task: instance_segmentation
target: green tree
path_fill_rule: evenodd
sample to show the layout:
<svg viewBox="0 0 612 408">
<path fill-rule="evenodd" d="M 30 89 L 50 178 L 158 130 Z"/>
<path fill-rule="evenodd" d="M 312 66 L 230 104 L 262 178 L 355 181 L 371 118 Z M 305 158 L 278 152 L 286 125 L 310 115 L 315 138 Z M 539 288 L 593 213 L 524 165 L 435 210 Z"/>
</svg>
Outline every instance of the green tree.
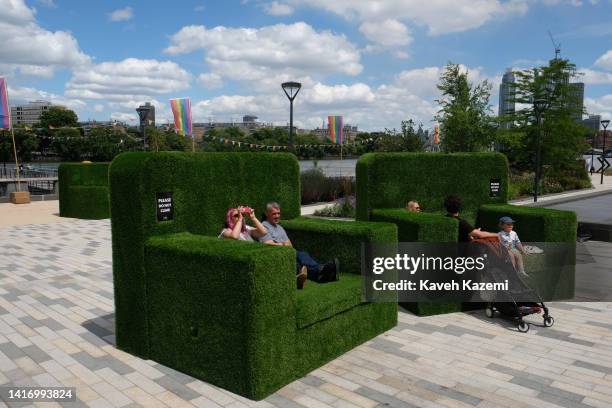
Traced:
<svg viewBox="0 0 612 408">
<path fill-rule="evenodd" d="M 37 151 L 39 143 L 38 139 L 35 134 L 24 129 L 15 129 L 14 131 L 17 154 L 19 162 L 27 162 L 32 161 L 33 153 Z M 0 137 L 0 161 L 14 161 L 14 155 L 11 132 L 7 131 L 3 131 Z"/>
<path fill-rule="evenodd" d="M 191 137 L 182 136 L 173 131 L 168 131 L 164 133 L 165 140 L 165 144 L 168 150 L 179 151 L 191 150 Z"/>
<path fill-rule="evenodd" d="M 85 158 L 88 148 L 86 140 L 82 137 L 80 132 L 76 129 L 72 128 L 61 128 L 52 133 L 53 136 L 52 147 L 56 154 L 62 158 L 62 160 L 71 161 L 79 161 Z"/>
<path fill-rule="evenodd" d="M 442 145 L 444 150 L 448 152 L 456 152 L 463 151 L 467 152 L 484 150 L 490 147 L 494 139 L 494 129 L 493 122 L 489 114 L 491 110 L 489 103 L 491 86 L 486 80 L 478 84 L 469 83 L 467 71 L 463 71 L 458 64 L 448 63 L 440 77 L 440 81 L 437 87 L 442 93 L 442 98 L 435 101 L 440 104 L 441 108 L 436 116 L 436 120 L 440 123 L 440 129 L 443 136 Z"/>
<path fill-rule="evenodd" d="M 376 150 L 383 152 L 397 152 L 406 151 L 410 152 L 421 151 L 423 150 L 423 144 L 419 136 L 418 131 L 415 127 L 415 122 L 411 119 L 402 121 L 400 131 L 386 129 L 383 135 L 376 138 Z"/>
<path fill-rule="evenodd" d="M 498 131 L 498 138 L 513 167 L 518 170 L 533 170 L 538 128 L 533 101 L 540 99 L 547 100 L 549 107 L 542 113 L 541 126 L 541 162 L 546 170 L 544 174 L 552 178 L 561 179 L 568 177 L 587 178 L 577 159 L 587 147 L 585 137 L 587 130 L 576 120 L 584 113 L 579 103 L 579 97 L 570 81 L 578 76 L 575 65 L 565 59 L 553 59 L 548 65 L 516 72 L 516 82 L 513 93 L 508 97 L 522 107 L 512 114 L 502 116 L 499 120 L 503 122 L 510 122 L 514 125 L 511 129 Z"/>
<path fill-rule="evenodd" d="M 91 130 L 86 139 L 87 143 L 87 147 L 86 147 L 88 154 L 93 161 L 110 161 L 118 154 L 123 151 L 122 139 L 123 135 L 115 130 L 106 128 L 99 127 Z"/>
<path fill-rule="evenodd" d="M 4 163 L 13 161 L 13 149 L 11 135 L 9 131 L 2 130 L 0 133 L 0 161 Z"/>
<path fill-rule="evenodd" d="M 48 129 L 64 127 L 74 127 L 78 126 L 78 118 L 75 112 L 69 109 L 57 106 L 52 106 L 42 114 L 39 121 L 39 126 L 45 129 Z"/>
</svg>

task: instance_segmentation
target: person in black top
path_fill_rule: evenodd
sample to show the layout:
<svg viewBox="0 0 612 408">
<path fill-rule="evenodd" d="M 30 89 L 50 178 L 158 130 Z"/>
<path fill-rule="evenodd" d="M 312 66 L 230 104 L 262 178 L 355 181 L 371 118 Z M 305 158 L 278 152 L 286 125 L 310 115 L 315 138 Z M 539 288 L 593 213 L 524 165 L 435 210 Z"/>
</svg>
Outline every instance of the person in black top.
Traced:
<svg viewBox="0 0 612 408">
<path fill-rule="evenodd" d="M 487 232 L 473 226 L 465 220 L 459 217 L 459 213 L 461 205 L 461 199 L 455 195 L 451 195 L 446 197 L 444 204 L 447 211 L 447 216 L 457 219 L 459 222 L 459 227 L 458 242 L 469 242 L 473 239 L 484 238 L 499 237 L 496 233 Z"/>
</svg>

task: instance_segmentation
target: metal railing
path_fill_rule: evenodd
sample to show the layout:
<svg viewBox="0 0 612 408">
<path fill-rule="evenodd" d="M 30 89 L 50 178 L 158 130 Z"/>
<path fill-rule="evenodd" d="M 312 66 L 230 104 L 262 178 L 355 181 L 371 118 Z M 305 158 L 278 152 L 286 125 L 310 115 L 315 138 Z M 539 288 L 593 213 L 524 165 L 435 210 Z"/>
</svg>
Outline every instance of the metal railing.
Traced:
<svg viewBox="0 0 612 408">
<path fill-rule="evenodd" d="M 24 179 L 41 178 L 58 178 L 58 170 L 56 169 L 25 168 L 21 168 L 19 172 L 19 177 Z M 0 179 L 16 180 L 17 176 L 17 170 L 13 168 L 0 167 Z"/>
</svg>

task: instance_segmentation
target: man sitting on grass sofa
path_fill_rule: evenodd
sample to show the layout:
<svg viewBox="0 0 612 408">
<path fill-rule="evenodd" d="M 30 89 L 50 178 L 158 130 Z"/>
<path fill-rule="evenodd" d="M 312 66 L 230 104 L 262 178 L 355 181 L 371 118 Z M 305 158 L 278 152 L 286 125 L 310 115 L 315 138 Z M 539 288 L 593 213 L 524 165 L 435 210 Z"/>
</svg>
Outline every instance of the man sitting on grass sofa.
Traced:
<svg viewBox="0 0 612 408">
<path fill-rule="evenodd" d="M 461 208 L 461 200 L 459 196 L 455 195 L 450 195 L 443 201 L 447 212 L 446 216 L 454 218 L 459 221 L 458 238 L 458 242 L 469 242 L 473 239 L 494 238 L 498 238 L 497 234 L 481 230 L 481 228 L 476 228 L 464 219 L 459 217 L 459 212 Z"/>
<path fill-rule="evenodd" d="M 312 258 L 308 252 L 304 251 L 296 250 L 296 261 L 298 280 L 298 289 L 302 289 L 306 280 L 300 279 L 302 274 L 301 270 L 305 267 L 307 270 L 307 279 L 320 283 L 335 281 L 339 280 L 339 262 L 337 258 L 325 264 L 321 264 Z M 281 211 L 279 203 L 271 202 L 266 205 L 266 220 L 262 223 L 269 233 L 259 238 L 259 241 L 271 245 L 284 246 L 293 247 L 292 243 L 283 227 L 279 224 Z"/>
</svg>

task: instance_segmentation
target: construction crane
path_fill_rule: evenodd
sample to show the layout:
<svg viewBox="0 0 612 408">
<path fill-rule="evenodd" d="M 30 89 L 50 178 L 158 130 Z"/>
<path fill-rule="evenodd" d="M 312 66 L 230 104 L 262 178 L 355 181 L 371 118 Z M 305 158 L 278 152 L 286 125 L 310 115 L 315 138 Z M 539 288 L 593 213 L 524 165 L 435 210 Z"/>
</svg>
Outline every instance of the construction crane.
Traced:
<svg viewBox="0 0 612 408">
<path fill-rule="evenodd" d="M 560 59 L 561 45 L 561 44 L 555 41 L 552 34 L 550 30 L 548 30 L 548 33 L 552 43 L 555 49 L 555 60 L 556 60 Z"/>
</svg>

